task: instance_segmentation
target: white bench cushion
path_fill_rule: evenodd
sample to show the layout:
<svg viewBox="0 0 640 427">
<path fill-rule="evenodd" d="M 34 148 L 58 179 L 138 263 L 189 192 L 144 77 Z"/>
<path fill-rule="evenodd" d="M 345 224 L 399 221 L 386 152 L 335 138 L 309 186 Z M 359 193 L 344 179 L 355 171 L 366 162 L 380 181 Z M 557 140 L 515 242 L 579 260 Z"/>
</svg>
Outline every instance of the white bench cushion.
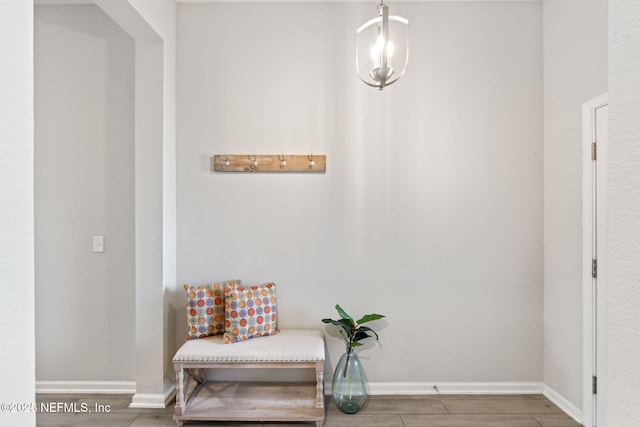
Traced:
<svg viewBox="0 0 640 427">
<path fill-rule="evenodd" d="M 274 335 L 250 339 L 245 341 L 229 344 L 223 344 L 222 336 L 214 336 L 186 341 L 175 354 L 172 362 L 311 362 L 324 361 L 325 355 L 323 334 L 316 330 L 282 330 Z"/>
</svg>

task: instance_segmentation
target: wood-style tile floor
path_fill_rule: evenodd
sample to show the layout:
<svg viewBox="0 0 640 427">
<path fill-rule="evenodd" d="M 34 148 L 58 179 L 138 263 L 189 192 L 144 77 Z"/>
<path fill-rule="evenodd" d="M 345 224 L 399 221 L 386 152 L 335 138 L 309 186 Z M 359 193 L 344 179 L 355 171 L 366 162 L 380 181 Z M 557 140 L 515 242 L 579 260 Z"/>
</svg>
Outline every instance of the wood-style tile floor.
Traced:
<svg viewBox="0 0 640 427">
<path fill-rule="evenodd" d="M 367 406 L 356 415 L 347 415 L 340 412 L 328 397 L 325 427 L 579 427 L 581 426 L 542 395 L 427 395 L 423 396 L 371 396 Z M 109 426 L 154 427 L 177 426 L 172 417 L 173 406 L 163 409 L 128 409 L 131 395 L 100 395 L 38 394 L 37 404 L 44 402 L 51 409 L 59 408 L 61 412 L 37 413 L 37 426 Z M 248 423 L 218 422 L 186 422 L 184 426 L 238 427 L 315 427 L 315 423 Z M 99 410 L 108 408 L 108 412 L 95 412 L 96 406 Z M 84 408 L 92 412 L 83 412 Z"/>
</svg>

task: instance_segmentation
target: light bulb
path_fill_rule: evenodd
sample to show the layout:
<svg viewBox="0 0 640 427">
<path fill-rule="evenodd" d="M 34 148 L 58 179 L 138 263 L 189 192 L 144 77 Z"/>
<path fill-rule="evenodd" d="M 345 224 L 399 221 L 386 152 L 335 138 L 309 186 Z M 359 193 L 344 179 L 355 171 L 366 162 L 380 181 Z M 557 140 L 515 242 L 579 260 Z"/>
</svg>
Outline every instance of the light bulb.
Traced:
<svg viewBox="0 0 640 427">
<path fill-rule="evenodd" d="M 376 63 L 381 62 L 380 54 L 384 48 L 384 41 L 381 35 L 378 39 L 376 44 L 371 47 L 370 52 L 371 57 Z M 386 53 L 388 61 L 393 56 L 394 50 L 394 46 L 392 41 L 388 41 L 386 47 Z"/>
<path fill-rule="evenodd" d="M 394 51 L 394 46 L 392 41 L 388 41 L 387 46 L 387 56 L 389 60 L 393 55 Z"/>
<path fill-rule="evenodd" d="M 380 54 L 384 47 L 384 41 L 382 37 L 383 36 L 378 36 L 376 43 L 372 46 L 370 51 L 371 57 L 374 61 L 379 61 L 380 59 Z"/>
<path fill-rule="evenodd" d="M 377 44 L 375 45 L 373 45 L 370 50 L 371 59 L 378 62 L 380 54 L 380 49 Z"/>
</svg>

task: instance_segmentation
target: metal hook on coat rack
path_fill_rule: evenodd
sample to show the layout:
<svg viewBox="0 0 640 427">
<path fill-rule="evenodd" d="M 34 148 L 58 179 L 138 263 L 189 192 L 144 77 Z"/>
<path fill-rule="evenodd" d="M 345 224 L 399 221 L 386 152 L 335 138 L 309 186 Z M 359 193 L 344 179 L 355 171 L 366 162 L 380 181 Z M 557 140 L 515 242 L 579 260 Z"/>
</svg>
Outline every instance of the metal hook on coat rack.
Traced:
<svg viewBox="0 0 640 427">
<path fill-rule="evenodd" d="M 282 150 L 281 155 L 282 156 L 278 155 L 278 161 L 279 159 L 281 163 L 279 167 L 281 168 L 279 169 L 283 169 L 286 167 L 287 163 L 285 159 L 284 153 Z"/>
<path fill-rule="evenodd" d="M 315 165 L 315 161 L 314 160 L 312 151 L 311 150 L 309 157 L 309 169 L 313 169 Z"/>
</svg>

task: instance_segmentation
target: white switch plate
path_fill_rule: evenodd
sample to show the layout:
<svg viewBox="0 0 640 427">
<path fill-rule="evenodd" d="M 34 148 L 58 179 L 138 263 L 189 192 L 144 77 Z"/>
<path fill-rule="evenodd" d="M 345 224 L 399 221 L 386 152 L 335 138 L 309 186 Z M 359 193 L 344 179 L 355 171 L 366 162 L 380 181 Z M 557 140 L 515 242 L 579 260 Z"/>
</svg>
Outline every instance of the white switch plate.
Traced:
<svg viewBox="0 0 640 427">
<path fill-rule="evenodd" d="M 104 236 L 93 236 L 93 252 L 101 253 L 104 252 Z"/>
</svg>

